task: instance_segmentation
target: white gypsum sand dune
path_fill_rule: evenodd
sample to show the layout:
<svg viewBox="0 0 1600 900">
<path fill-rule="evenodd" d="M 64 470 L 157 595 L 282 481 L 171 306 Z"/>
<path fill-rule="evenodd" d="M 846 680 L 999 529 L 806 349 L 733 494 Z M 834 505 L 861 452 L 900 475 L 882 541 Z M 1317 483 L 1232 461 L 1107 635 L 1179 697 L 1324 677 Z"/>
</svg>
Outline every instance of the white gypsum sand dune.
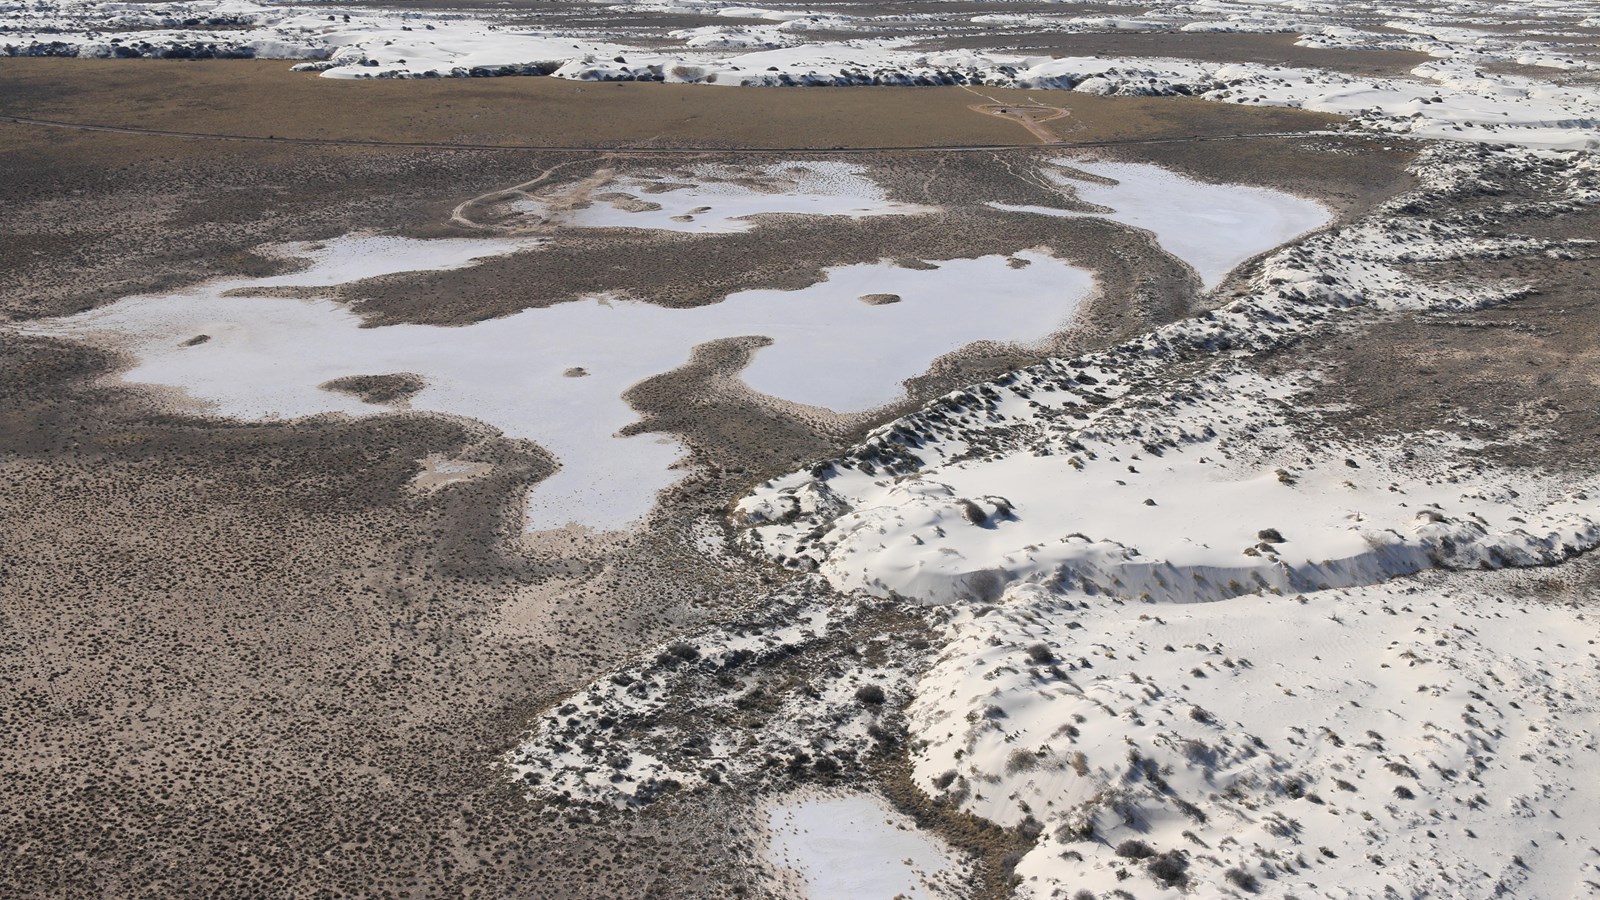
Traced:
<svg viewBox="0 0 1600 900">
<path fill-rule="evenodd" d="M 1589 611 L 1505 595 L 1519 578 L 1456 575 L 1296 596 L 1246 596 L 1212 603 L 1146 605 L 1018 586 L 986 615 L 962 608 L 948 627 L 949 643 L 919 685 L 910 711 L 915 777 L 924 790 L 995 821 L 1039 830 L 1039 844 L 1018 863 L 1019 898 L 1048 898 L 1066 887 L 1103 896 L 1122 885 L 1142 897 L 1191 896 L 1163 873 L 1220 893 L 1372 898 L 1396 887 L 1407 896 L 1581 896 L 1598 872 L 1591 845 L 1600 825 L 1589 774 L 1600 762 L 1600 672 Z"/>
<path fill-rule="evenodd" d="M 1111 350 L 1070 361 L 1053 360 L 971 391 L 958 391 L 903 421 L 883 427 L 844 459 L 764 484 L 740 505 L 751 546 L 794 566 L 819 570 L 841 588 L 908 593 L 938 601 L 996 594 L 1007 580 L 1082 579 L 1102 590 L 1175 599 L 1206 598 L 1249 590 L 1360 584 L 1449 560 L 1451 564 L 1550 561 L 1592 543 L 1597 519 L 1581 482 L 1539 479 L 1463 463 L 1448 439 L 1420 435 L 1359 447 L 1315 444 L 1295 430 L 1306 417 L 1294 404 L 1298 378 L 1259 379 L 1224 357 L 1198 378 L 1175 379 L 1165 369 L 1175 355 L 1275 346 L 1327 328 L 1331 316 L 1362 307 L 1450 310 L 1498 302 L 1515 294 L 1515 285 L 1436 285 L 1405 274 L 1407 261 L 1564 251 L 1560 244 L 1471 233 L 1467 224 L 1399 214 L 1409 201 L 1402 196 L 1366 221 L 1315 236 L 1266 260 L 1246 298 Z M 1565 168 L 1573 202 L 1594 202 L 1588 157 L 1509 151 L 1497 157 L 1501 166 Z M 1476 181 L 1440 151 L 1419 165 L 1420 193 L 1476 190 Z M 1293 534 L 1288 545 L 1261 548 L 1253 532 L 1270 528 Z M 1187 567 L 1176 583 L 1166 565 Z M 1288 525 L 1257 520 L 1271 513 Z"/>
</svg>

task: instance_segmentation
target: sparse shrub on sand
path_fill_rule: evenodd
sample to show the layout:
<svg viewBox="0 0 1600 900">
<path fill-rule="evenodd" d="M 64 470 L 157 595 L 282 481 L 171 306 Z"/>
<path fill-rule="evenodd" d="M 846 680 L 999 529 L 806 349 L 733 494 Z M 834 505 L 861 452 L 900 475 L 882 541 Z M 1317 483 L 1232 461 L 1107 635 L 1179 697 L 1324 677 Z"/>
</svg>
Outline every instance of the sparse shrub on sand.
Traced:
<svg viewBox="0 0 1600 900">
<path fill-rule="evenodd" d="M 1258 892 L 1260 888 L 1259 880 L 1252 874 L 1238 867 L 1228 868 L 1224 873 L 1226 880 L 1242 890 L 1252 893 Z"/>
<path fill-rule="evenodd" d="M 1119 856 L 1130 859 L 1142 860 L 1155 856 L 1156 852 L 1149 844 L 1141 840 L 1129 838 L 1118 845 L 1114 852 Z"/>
<path fill-rule="evenodd" d="M 1182 852 L 1177 850 L 1169 850 L 1150 859 L 1146 868 L 1154 878 L 1166 886 L 1178 886 L 1188 883 L 1187 875 L 1188 861 Z"/>
<path fill-rule="evenodd" d="M 1009 755 L 1006 765 L 1007 774 L 1015 774 L 1036 768 L 1038 763 L 1038 757 L 1033 751 L 1023 748 L 1018 748 Z"/>
<path fill-rule="evenodd" d="M 963 499 L 958 502 L 965 516 L 973 525 L 981 525 L 987 522 L 989 518 L 988 514 L 976 503 L 970 500 Z"/>
</svg>

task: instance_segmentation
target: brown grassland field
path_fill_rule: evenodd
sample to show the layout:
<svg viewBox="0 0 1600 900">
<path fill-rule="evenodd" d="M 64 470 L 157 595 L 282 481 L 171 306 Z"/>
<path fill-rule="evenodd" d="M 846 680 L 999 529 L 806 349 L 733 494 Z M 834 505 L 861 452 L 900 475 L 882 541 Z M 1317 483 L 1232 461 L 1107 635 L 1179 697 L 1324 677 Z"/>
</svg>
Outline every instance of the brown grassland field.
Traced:
<svg viewBox="0 0 1600 900">
<path fill-rule="evenodd" d="M 199 61 L 8 59 L 0 61 L 0 114 L 96 124 L 254 136 L 573 147 L 896 147 L 1030 143 L 1035 140 L 1017 124 L 972 112 L 968 107 L 985 99 L 961 88 L 741 89 L 696 85 L 573 82 L 553 77 L 347 81 L 291 72 L 283 61 Z M 1334 117 L 1295 110 L 1235 107 L 1166 98 L 1111 98 L 1051 92 L 980 88 L 981 94 L 1004 103 L 1061 105 L 1072 114 L 1051 124 L 1069 142 L 1221 135 L 1243 132 L 1307 131 L 1330 126 Z"/>
</svg>

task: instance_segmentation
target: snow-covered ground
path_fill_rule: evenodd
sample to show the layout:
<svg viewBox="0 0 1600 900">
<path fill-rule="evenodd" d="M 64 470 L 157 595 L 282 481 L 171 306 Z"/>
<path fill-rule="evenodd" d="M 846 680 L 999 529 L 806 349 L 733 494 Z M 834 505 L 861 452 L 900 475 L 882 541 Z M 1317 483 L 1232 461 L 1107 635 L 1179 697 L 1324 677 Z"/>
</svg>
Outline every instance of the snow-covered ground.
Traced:
<svg viewBox="0 0 1600 900">
<path fill-rule="evenodd" d="M 339 377 L 396 373 L 419 374 L 426 386 L 409 398 L 409 408 L 470 416 L 551 450 L 562 466 L 528 497 L 527 527 L 537 530 L 575 523 L 599 530 L 623 529 L 649 512 L 657 492 L 678 480 L 682 446 L 665 435 L 617 435 L 639 418 L 622 397 L 629 386 L 687 363 L 694 346 L 720 338 L 755 335 L 772 338 L 743 375 L 754 389 L 790 401 L 846 412 L 870 410 L 903 396 L 902 382 L 919 374 L 936 358 L 978 339 L 1029 344 L 1064 328 L 1094 283 L 1091 274 L 1044 254 L 1024 252 L 1017 267 L 1001 256 L 931 262 L 937 268 L 907 269 L 884 262 L 831 269 L 825 280 L 799 291 L 745 290 L 710 306 L 676 310 L 641 301 L 601 297 L 537 308 L 463 327 L 404 325 L 363 328 L 360 318 L 333 300 L 236 295 L 275 286 L 341 284 L 357 269 L 363 276 L 427 269 L 427 258 L 469 253 L 480 256 L 533 247 L 506 241 L 424 241 L 356 236 L 339 239 L 310 255 L 319 263 L 298 276 L 223 280 L 171 294 L 132 298 L 75 317 L 29 326 L 32 332 L 107 341 L 134 354 L 138 362 L 119 376 L 129 382 L 177 387 L 212 414 L 249 419 L 286 419 L 328 413 L 367 415 L 391 410 L 320 386 Z M 874 305 L 859 298 L 880 292 L 898 295 L 900 302 Z M 210 339 L 193 346 L 185 342 L 202 333 Z"/>
<path fill-rule="evenodd" d="M 1204 290 L 1214 288 L 1226 275 L 1248 259 L 1328 223 L 1332 218 L 1327 208 L 1311 200 L 1264 188 L 1200 183 L 1152 165 L 1059 159 L 1056 164 L 1071 167 L 1067 171 L 1043 170 L 1047 179 L 1072 191 L 1079 200 L 1110 210 L 1094 214 L 1154 233 L 1163 248 L 1191 266 L 1200 277 Z M 1067 217 L 1087 214 L 1043 207 L 993 203 L 999 209 Z M 1069 177 L 1072 168 L 1109 182 Z"/>
<path fill-rule="evenodd" d="M 887 215 L 912 215 L 928 212 L 930 208 L 888 200 L 881 188 L 857 166 L 841 162 L 811 161 L 735 169 L 706 163 L 692 167 L 693 176 L 688 182 L 662 176 L 623 176 L 612 181 L 585 203 L 570 208 L 540 199 L 519 200 L 510 205 L 516 210 L 554 225 L 570 227 L 625 227 L 696 233 L 746 232 L 756 227 L 752 215 L 816 215 L 856 217 Z"/>
<path fill-rule="evenodd" d="M 934 837 L 917 829 L 915 823 L 869 794 L 801 794 L 778 799 L 767 806 L 767 859 L 770 865 L 796 873 L 809 897 L 866 900 L 929 900 L 954 894 L 953 888 L 963 883 L 969 875 L 961 861 Z"/>
</svg>

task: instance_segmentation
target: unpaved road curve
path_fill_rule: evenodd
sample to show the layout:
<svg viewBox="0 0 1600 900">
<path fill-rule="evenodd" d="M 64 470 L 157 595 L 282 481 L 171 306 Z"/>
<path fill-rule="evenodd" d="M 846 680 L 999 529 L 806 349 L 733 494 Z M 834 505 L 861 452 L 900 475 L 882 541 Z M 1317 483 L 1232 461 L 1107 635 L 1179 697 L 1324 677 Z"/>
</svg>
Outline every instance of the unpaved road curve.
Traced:
<svg viewBox="0 0 1600 900">
<path fill-rule="evenodd" d="M 523 145 L 519 144 L 482 144 L 261 136 L 167 130 L 87 123 L 76 123 L 0 114 L 0 122 L 14 125 L 185 139 L 323 146 L 492 152 L 549 152 L 602 153 L 633 156 L 661 156 L 730 153 L 771 155 L 814 154 L 839 155 L 896 152 L 916 153 L 923 152 L 946 153 L 1019 151 L 1036 151 L 1042 147 L 1068 149 L 1153 144 L 1186 143 L 1338 134 L 1330 131 L 1300 131 L 1245 133 L 1228 135 L 1122 139 L 1046 144 L 925 145 L 915 146 L 809 147 L 631 147 Z"/>
<path fill-rule="evenodd" d="M 977 112 L 1015 122 L 1026 128 L 1044 144 L 1060 144 L 1063 139 L 1042 126 L 1042 123 L 1070 115 L 1069 110 L 1051 107 L 1028 105 L 996 105 L 982 104 L 968 107 Z"/>
<path fill-rule="evenodd" d="M 558 170 L 581 160 L 573 160 L 550 167 L 533 179 L 509 188 L 495 190 L 463 201 L 453 209 L 450 218 L 451 224 L 475 230 L 486 230 L 484 226 L 471 219 L 468 215 L 469 210 L 479 203 L 512 199 L 516 197 L 530 198 L 529 190 L 549 178 Z M 610 170 L 604 170 L 608 176 Z"/>
</svg>

